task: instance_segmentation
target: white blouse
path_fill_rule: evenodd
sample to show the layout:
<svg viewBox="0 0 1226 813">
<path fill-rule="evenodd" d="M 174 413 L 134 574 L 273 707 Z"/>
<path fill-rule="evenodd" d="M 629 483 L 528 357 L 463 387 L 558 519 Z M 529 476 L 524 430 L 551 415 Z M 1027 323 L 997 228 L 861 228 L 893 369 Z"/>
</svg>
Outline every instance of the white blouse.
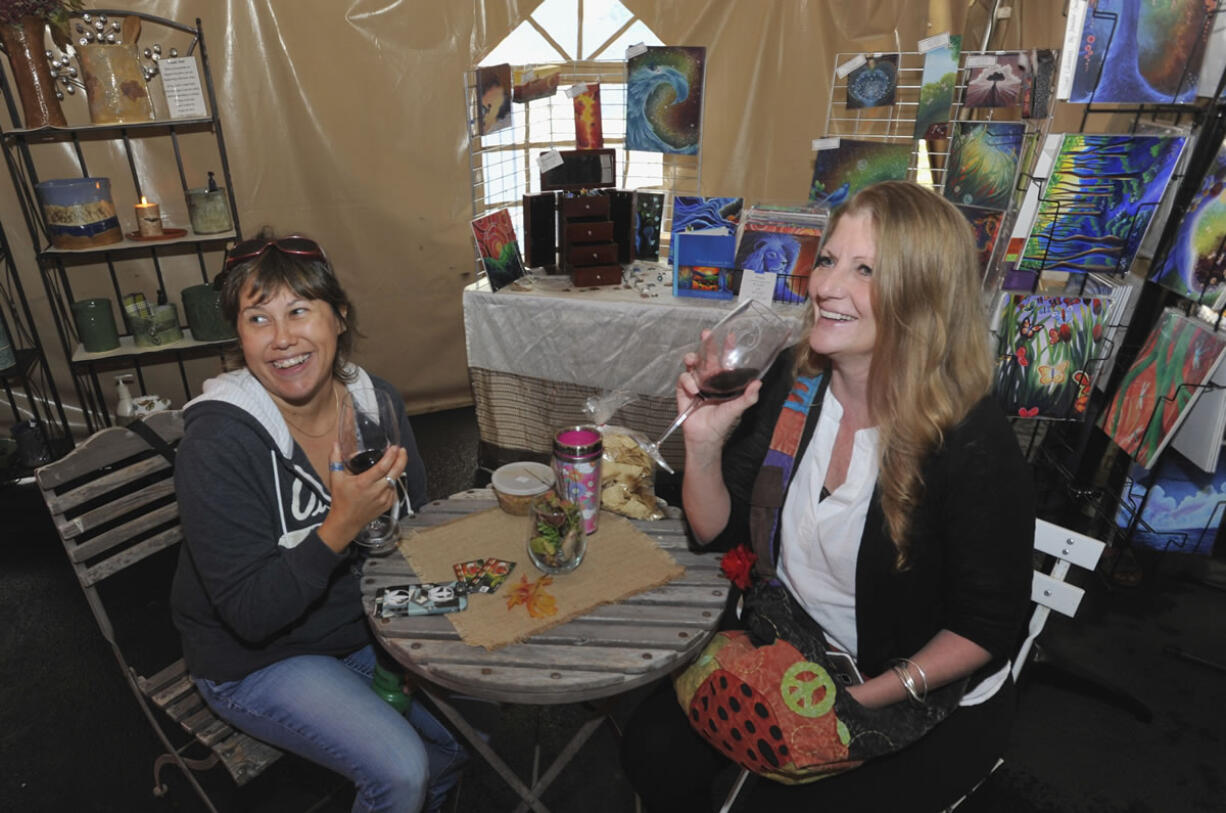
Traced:
<svg viewBox="0 0 1226 813">
<path fill-rule="evenodd" d="M 844 482 L 822 501 L 821 496 L 843 409 L 828 387 L 814 433 L 799 462 L 782 510 L 780 562 L 776 573 L 812 618 L 820 624 L 832 644 L 856 658 L 857 647 L 855 579 L 858 550 L 877 477 L 877 429 L 869 428 L 856 431 L 848 471 Z"/>
<path fill-rule="evenodd" d="M 821 625 L 830 644 L 857 659 L 856 594 L 856 569 L 859 547 L 878 473 L 877 428 L 860 429 L 855 433 L 850 463 L 844 483 L 823 500 L 821 496 L 843 409 L 828 387 L 814 433 L 799 462 L 782 509 L 780 562 L 776 572 L 782 583 L 789 589 L 809 615 Z M 1008 678 L 1009 663 L 971 689 L 961 700 L 961 706 L 978 705 L 994 695 Z"/>
</svg>

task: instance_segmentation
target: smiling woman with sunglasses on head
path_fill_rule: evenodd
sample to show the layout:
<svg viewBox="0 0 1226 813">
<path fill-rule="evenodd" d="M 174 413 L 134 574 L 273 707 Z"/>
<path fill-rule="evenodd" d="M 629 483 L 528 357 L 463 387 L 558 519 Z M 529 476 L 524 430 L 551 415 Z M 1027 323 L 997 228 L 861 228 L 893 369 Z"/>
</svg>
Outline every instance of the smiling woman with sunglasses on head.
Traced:
<svg viewBox="0 0 1226 813">
<path fill-rule="evenodd" d="M 252 735 L 324 765 L 350 778 L 358 788 L 353 810 L 436 811 L 454 782 L 465 751 L 421 703 L 413 703 L 406 719 L 370 689 L 375 656 L 359 593 L 361 559 L 351 542 L 361 529 L 400 499 L 395 482 L 401 482 L 413 509 L 426 502 L 425 472 L 400 397 L 391 386 L 348 361 L 355 332 L 354 310 L 318 243 L 299 234 L 280 238 L 264 234 L 233 247 L 217 280 L 224 315 L 236 327 L 238 346 L 228 359 L 236 369 L 205 382 L 203 394 L 185 406 L 185 434 L 177 455 L 175 480 L 186 543 L 172 588 L 172 604 L 187 664 L 207 702 L 220 717 Z M 399 410 L 401 446 L 393 446 L 368 470 L 353 476 L 341 464 L 338 435 L 339 404 L 347 388 L 376 388 L 389 394 Z"/>
</svg>

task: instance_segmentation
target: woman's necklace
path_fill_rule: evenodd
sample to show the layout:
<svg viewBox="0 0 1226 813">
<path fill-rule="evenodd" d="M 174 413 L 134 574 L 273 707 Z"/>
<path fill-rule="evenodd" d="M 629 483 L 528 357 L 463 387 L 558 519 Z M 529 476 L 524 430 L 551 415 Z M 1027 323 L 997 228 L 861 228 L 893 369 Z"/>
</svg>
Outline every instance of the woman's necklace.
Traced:
<svg viewBox="0 0 1226 813">
<path fill-rule="evenodd" d="M 333 419 L 329 422 L 328 426 L 324 431 L 317 434 L 311 433 L 303 429 L 292 421 L 283 412 L 283 417 L 288 425 L 292 427 L 306 437 L 316 439 L 324 437 L 334 431 L 336 420 L 339 414 L 339 394 L 333 381 L 332 386 L 334 397 L 334 412 Z"/>
</svg>

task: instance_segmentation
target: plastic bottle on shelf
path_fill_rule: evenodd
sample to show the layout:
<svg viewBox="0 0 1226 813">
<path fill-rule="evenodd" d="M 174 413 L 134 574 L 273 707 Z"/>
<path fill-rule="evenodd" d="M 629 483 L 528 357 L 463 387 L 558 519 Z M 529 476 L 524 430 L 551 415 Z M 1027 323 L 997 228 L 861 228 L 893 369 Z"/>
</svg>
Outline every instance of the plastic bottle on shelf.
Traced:
<svg viewBox="0 0 1226 813">
<path fill-rule="evenodd" d="M 124 374 L 115 377 L 118 394 L 118 400 L 116 411 L 117 423 L 121 426 L 126 425 L 133 420 L 135 409 L 131 393 L 127 385 L 132 379 L 132 374 Z"/>
</svg>

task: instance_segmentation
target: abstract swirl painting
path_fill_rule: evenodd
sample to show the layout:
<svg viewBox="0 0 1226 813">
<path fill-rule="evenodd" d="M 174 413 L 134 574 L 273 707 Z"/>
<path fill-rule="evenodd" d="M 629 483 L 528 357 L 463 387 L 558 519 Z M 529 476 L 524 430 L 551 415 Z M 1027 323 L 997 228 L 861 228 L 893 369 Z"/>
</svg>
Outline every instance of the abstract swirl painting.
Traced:
<svg viewBox="0 0 1226 813">
<path fill-rule="evenodd" d="M 702 47 L 652 46 L 627 61 L 626 149 L 681 154 L 697 154 L 700 146 L 706 48 Z"/>
<path fill-rule="evenodd" d="M 1007 210 L 1014 189 L 1017 170 L 1026 126 L 1022 123 L 959 122 L 951 144 L 949 161 L 946 169 L 943 194 L 946 198 L 957 204 Z"/>
<path fill-rule="evenodd" d="M 471 224 L 478 250 L 488 277 L 492 289 L 496 290 L 525 275 L 525 273 L 513 225 L 508 210 L 502 209 L 474 220 Z"/>
<path fill-rule="evenodd" d="M 1217 309 L 1221 308 L 1220 299 L 1226 287 L 1226 143 L 1224 143 L 1209 167 L 1195 195 L 1189 203 L 1183 218 L 1165 256 L 1150 275 L 1152 281 L 1180 295 Z"/>
<path fill-rule="evenodd" d="M 846 98 L 846 108 L 857 109 L 893 105 L 895 100 L 897 84 L 899 54 L 880 54 L 866 57 L 866 63 L 852 71 L 847 75 Z"/>
</svg>

